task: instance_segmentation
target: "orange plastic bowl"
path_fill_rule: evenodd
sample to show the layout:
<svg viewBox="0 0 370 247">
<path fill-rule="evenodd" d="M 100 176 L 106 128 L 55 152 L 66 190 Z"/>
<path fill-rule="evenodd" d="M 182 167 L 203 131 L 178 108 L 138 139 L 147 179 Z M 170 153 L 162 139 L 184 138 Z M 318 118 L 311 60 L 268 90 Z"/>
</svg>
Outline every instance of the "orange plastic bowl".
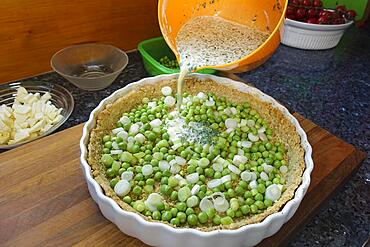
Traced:
<svg viewBox="0 0 370 247">
<path fill-rule="evenodd" d="M 220 70 L 227 70 L 231 72 L 242 72 L 251 70 L 262 64 L 272 55 L 279 45 L 281 40 L 280 33 L 283 26 L 283 22 L 288 1 L 286 0 L 266 0 L 262 1 L 258 0 L 185 0 L 159 0 L 158 5 L 158 17 L 161 31 L 167 43 L 179 61 L 179 56 L 176 45 L 176 36 L 180 28 L 191 18 L 204 15 L 211 16 L 217 16 L 264 31 L 270 32 L 269 38 L 256 50 L 242 59 L 227 64 L 214 66 L 206 66 L 209 68 Z M 197 68 L 202 69 L 207 67 Z"/>
</svg>

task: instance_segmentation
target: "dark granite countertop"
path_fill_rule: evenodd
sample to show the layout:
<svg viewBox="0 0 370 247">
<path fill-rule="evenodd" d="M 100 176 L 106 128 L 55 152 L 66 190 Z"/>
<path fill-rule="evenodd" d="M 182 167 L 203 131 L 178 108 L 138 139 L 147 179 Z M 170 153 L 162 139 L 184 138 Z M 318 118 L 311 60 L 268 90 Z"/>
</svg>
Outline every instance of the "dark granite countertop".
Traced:
<svg viewBox="0 0 370 247">
<path fill-rule="evenodd" d="M 254 71 L 238 75 L 266 93 L 272 96 L 293 110 L 298 112 L 307 118 L 360 149 L 365 150 L 370 158 L 370 30 L 369 26 L 363 29 L 350 28 L 346 33 L 338 47 L 325 51 L 305 51 L 281 46 L 269 61 Z M 366 159 L 357 174 L 337 192 L 316 216 L 300 231 L 288 246 L 361 246 L 369 236 L 370 228 L 370 160 Z M 55 82 L 62 85 L 71 91 L 75 100 L 75 108 L 70 118 L 59 130 L 65 129 L 86 121 L 90 112 L 94 109 L 101 100 L 116 90 L 130 83 L 148 76 L 143 67 L 140 56 L 137 52 L 129 53 L 130 62 L 128 66 L 113 84 L 105 90 L 94 92 L 88 92 L 77 88 L 55 73 L 48 73 L 24 80 Z"/>
</svg>

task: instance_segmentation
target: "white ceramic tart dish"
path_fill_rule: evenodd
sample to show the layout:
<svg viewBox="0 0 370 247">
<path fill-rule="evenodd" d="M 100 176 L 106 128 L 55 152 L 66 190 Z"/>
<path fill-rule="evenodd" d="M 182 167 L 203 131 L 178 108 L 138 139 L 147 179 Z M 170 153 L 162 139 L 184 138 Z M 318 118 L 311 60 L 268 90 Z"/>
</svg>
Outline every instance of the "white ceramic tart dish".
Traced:
<svg viewBox="0 0 370 247">
<path fill-rule="evenodd" d="M 275 128 L 282 126 L 281 133 L 292 133 L 291 137 L 286 137 L 287 145 L 294 145 L 292 153 L 296 152 L 298 157 L 289 159 L 289 165 L 296 166 L 295 173 L 300 175 L 287 180 L 293 185 L 284 192 L 281 197 L 271 208 L 266 211 L 239 221 L 229 227 L 208 227 L 200 228 L 174 227 L 168 224 L 156 221 L 150 221 L 132 209 L 126 204 L 126 207 L 117 201 L 117 196 L 107 196 L 107 190 L 111 190 L 109 186 L 104 186 L 104 179 L 98 179 L 91 163 L 91 145 L 92 136 L 98 125 L 98 119 L 104 111 L 120 99 L 147 87 L 155 91 L 160 91 L 161 87 L 169 83 L 173 86 L 179 74 L 171 74 L 142 79 L 138 82 L 132 83 L 114 93 L 103 101 L 94 109 L 84 127 L 80 144 L 81 154 L 80 158 L 82 170 L 87 182 L 88 188 L 92 197 L 98 205 L 103 215 L 117 226 L 122 232 L 139 239 L 145 243 L 154 246 L 175 246 L 179 247 L 186 246 L 254 246 L 264 239 L 274 234 L 293 216 L 304 196 L 310 184 L 310 175 L 313 169 L 312 149 L 307 139 L 306 134 L 297 121 L 286 108 L 271 97 L 254 88 L 242 83 L 226 78 L 201 74 L 191 74 L 191 79 L 203 83 L 203 88 L 207 88 L 206 81 L 213 81 L 209 85 L 210 90 L 220 88 L 228 88 L 231 102 L 235 94 L 235 99 L 243 100 L 243 95 L 253 104 L 261 104 L 266 108 L 265 113 L 269 115 L 278 116 L 277 119 L 268 119 L 269 122 L 274 121 Z"/>
</svg>

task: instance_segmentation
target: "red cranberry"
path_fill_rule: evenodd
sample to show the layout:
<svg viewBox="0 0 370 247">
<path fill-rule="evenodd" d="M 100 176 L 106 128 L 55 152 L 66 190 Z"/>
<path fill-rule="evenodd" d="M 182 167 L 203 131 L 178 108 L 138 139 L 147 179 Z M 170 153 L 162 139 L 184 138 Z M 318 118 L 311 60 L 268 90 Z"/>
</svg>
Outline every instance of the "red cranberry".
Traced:
<svg viewBox="0 0 370 247">
<path fill-rule="evenodd" d="M 301 8 L 298 8 L 300 9 L 297 9 L 296 14 L 296 16 L 295 14 L 297 20 L 301 20 L 305 18 L 306 13 L 305 9 Z"/>
<path fill-rule="evenodd" d="M 348 16 L 352 18 L 356 17 L 357 13 L 353 10 L 348 10 L 347 13 Z"/>
<path fill-rule="evenodd" d="M 318 22 L 319 21 L 315 18 L 309 18 L 307 21 L 307 23 L 312 24 L 317 24 Z"/>
<path fill-rule="evenodd" d="M 336 10 L 340 13 L 345 13 L 346 11 L 346 7 L 344 5 L 340 5 L 336 7 Z"/>
<path fill-rule="evenodd" d="M 303 6 L 307 6 L 308 7 L 312 5 L 311 0 L 303 0 Z"/>
<path fill-rule="evenodd" d="M 321 7 L 323 4 L 321 0 L 314 0 L 313 5 L 315 7 Z"/>
<path fill-rule="evenodd" d="M 292 4 L 297 6 L 301 5 L 302 2 L 299 0 L 292 0 L 291 2 Z"/>
<path fill-rule="evenodd" d="M 296 11 L 296 8 L 292 6 L 288 6 L 287 9 L 286 13 L 287 17 L 289 15 L 295 15 Z"/>
<path fill-rule="evenodd" d="M 286 18 L 293 20 L 297 19 L 296 18 L 295 15 L 287 15 Z"/>
<path fill-rule="evenodd" d="M 318 24 L 328 24 L 329 21 L 327 16 L 323 16 L 319 17 L 317 21 L 318 21 Z"/>
<path fill-rule="evenodd" d="M 307 12 L 307 16 L 310 20 L 310 18 L 315 18 L 316 17 L 316 13 L 315 9 L 309 9 Z"/>
</svg>

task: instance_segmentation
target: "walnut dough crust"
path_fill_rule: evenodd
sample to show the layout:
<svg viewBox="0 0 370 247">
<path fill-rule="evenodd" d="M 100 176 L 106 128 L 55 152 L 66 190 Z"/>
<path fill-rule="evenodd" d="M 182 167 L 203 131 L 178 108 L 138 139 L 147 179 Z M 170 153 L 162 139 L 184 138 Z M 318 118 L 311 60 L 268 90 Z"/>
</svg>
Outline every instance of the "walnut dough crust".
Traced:
<svg viewBox="0 0 370 247">
<path fill-rule="evenodd" d="M 217 226 L 205 225 L 196 229 L 204 231 L 208 231 L 220 229 L 236 229 L 246 225 L 260 222 L 268 216 L 280 210 L 288 201 L 294 197 L 294 192 L 300 184 L 305 166 L 304 159 L 304 151 L 301 145 L 300 137 L 296 131 L 295 126 L 285 117 L 281 111 L 273 107 L 272 105 L 261 100 L 255 96 L 238 90 L 229 86 L 220 84 L 211 80 L 200 80 L 193 78 L 187 78 L 184 84 L 184 91 L 192 94 L 200 92 L 212 92 L 219 96 L 224 96 L 229 100 L 236 103 L 247 102 L 265 119 L 267 119 L 274 134 L 273 139 L 285 145 L 289 171 L 286 177 L 286 189 L 279 200 L 263 212 L 255 215 L 243 217 L 235 220 L 231 225 L 221 225 Z M 101 141 L 103 136 L 109 134 L 122 114 L 141 104 L 142 98 L 157 98 L 161 97 L 161 88 L 166 85 L 170 86 L 176 92 L 176 80 L 165 80 L 154 85 L 149 84 L 136 88 L 112 103 L 107 105 L 104 110 L 95 115 L 96 125 L 90 134 L 88 148 L 88 163 L 92 169 L 92 174 L 94 178 L 102 187 L 106 195 L 114 199 L 123 210 L 129 211 L 137 213 L 131 206 L 125 203 L 117 196 L 109 185 L 109 181 L 105 175 L 104 165 L 101 164 L 100 159 L 102 152 L 102 146 Z M 149 221 L 153 220 L 141 214 L 139 215 Z"/>
</svg>

